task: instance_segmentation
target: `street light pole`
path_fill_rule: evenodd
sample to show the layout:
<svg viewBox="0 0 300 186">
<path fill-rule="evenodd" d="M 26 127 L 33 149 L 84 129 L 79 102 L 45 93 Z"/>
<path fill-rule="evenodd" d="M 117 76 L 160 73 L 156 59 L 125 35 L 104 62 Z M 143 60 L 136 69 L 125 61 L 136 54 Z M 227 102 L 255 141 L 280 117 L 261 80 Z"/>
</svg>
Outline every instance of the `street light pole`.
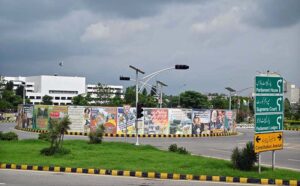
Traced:
<svg viewBox="0 0 300 186">
<path fill-rule="evenodd" d="M 142 74 L 146 73 L 141 70 L 131 65 L 129 67 L 136 71 L 136 104 L 135 102 L 136 109 L 136 118 L 135 122 L 136 132 L 136 143 L 137 147 L 139 145 L 138 130 L 138 118 L 137 113 L 138 115 L 137 111 L 138 101 L 138 93 L 139 93 L 138 89 L 139 91 L 138 86 L 138 73 L 142 73 Z"/>
<path fill-rule="evenodd" d="M 163 94 L 162 96 L 162 90 L 163 86 L 167 86 L 167 85 L 160 81 L 157 81 L 157 86 L 160 85 L 160 89 L 159 102 L 160 108 L 162 108 L 162 98 Z"/>
<path fill-rule="evenodd" d="M 233 92 L 235 92 L 237 91 L 229 87 L 224 88 L 229 91 L 229 110 L 231 110 L 231 96 Z"/>
</svg>

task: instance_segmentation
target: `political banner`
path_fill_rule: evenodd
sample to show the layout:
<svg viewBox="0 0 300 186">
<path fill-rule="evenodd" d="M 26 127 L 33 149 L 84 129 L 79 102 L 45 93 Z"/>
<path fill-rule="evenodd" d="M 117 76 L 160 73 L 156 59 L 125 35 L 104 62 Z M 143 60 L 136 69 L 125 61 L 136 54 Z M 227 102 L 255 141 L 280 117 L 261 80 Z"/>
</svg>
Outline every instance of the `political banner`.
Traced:
<svg viewBox="0 0 300 186">
<path fill-rule="evenodd" d="M 212 110 L 211 113 L 211 121 L 210 130 L 214 133 L 224 132 L 225 128 L 225 122 L 226 118 L 225 115 L 226 111 L 224 110 Z M 230 115 L 229 113 L 228 117 Z M 231 114 L 232 116 L 232 113 Z"/>
<path fill-rule="evenodd" d="M 107 133 L 116 134 L 117 130 L 117 107 L 96 107 L 91 109 L 91 119 L 90 130 L 94 132 L 99 125 L 103 125 L 105 128 L 105 132 Z"/>
<path fill-rule="evenodd" d="M 164 109 L 148 108 L 144 108 L 144 134 L 169 134 L 169 128 L 168 113 L 168 109 Z"/>
<path fill-rule="evenodd" d="M 192 119 L 193 117 L 192 124 L 192 134 L 210 134 L 210 119 L 211 111 L 209 110 L 193 110 L 192 113 Z"/>
<path fill-rule="evenodd" d="M 126 125 L 127 127 L 127 134 L 135 134 L 136 132 L 135 124 L 136 114 L 136 109 L 134 108 L 125 109 L 122 107 L 118 107 L 117 127 L 117 134 L 126 134 Z M 143 131 L 143 128 L 142 129 Z"/>
<path fill-rule="evenodd" d="M 69 106 L 68 108 L 68 112 L 69 118 L 71 122 L 70 129 L 70 131 L 83 132 L 89 132 L 90 126 L 90 118 L 91 108 L 83 106 Z"/>
<path fill-rule="evenodd" d="M 40 129 L 48 129 L 48 124 L 50 109 L 51 111 L 53 106 L 45 105 L 35 105 L 34 108 L 34 124 L 33 128 Z"/>
<path fill-rule="evenodd" d="M 193 133 L 192 132 L 192 110 L 190 109 L 169 109 L 169 115 L 170 129 L 169 127 L 170 134 L 185 134 L 185 135 Z"/>
</svg>

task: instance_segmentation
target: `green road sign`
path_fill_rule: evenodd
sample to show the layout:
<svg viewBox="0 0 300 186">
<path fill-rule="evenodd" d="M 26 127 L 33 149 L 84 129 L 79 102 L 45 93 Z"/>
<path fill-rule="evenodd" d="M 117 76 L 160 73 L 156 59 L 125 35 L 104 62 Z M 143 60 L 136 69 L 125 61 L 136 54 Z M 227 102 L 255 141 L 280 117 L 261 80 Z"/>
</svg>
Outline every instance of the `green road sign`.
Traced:
<svg viewBox="0 0 300 186">
<path fill-rule="evenodd" d="M 258 93 L 271 94 L 269 93 L 276 94 L 274 93 L 281 94 L 283 93 L 283 79 L 282 77 L 278 77 L 262 76 L 256 76 L 255 81 L 255 92 Z"/>
<path fill-rule="evenodd" d="M 270 114 L 268 115 L 265 114 L 261 115 L 255 115 L 255 124 L 256 122 L 255 128 L 255 132 L 270 132 L 274 131 L 283 130 L 283 114 Z"/>
<path fill-rule="evenodd" d="M 278 112 L 283 112 L 283 96 L 256 96 L 255 100 L 255 104 L 256 108 L 255 109 L 255 113 Z"/>
</svg>

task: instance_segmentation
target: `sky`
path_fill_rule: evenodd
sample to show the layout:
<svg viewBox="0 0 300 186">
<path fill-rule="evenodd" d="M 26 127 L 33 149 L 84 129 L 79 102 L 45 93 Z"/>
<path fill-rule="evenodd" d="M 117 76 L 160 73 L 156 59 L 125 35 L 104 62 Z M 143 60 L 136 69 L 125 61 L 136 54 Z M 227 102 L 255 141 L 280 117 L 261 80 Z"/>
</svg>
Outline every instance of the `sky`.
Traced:
<svg viewBox="0 0 300 186">
<path fill-rule="evenodd" d="M 200 0 L 63 0 L 0 0 L 0 75 L 9 76 L 53 75 L 80 76 L 87 77 L 87 83 L 97 83 L 130 86 L 135 82 L 118 80 L 121 75 L 135 78 L 135 73 L 128 65 L 132 65 L 146 72 L 141 77 L 162 69 L 172 67 L 177 64 L 189 64 L 190 70 L 171 70 L 163 72 L 151 79 L 150 84 L 154 84 L 158 80 L 168 85 L 163 91 L 167 94 L 177 95 L 180 91 L 193 90 L 205 93 L 213 92 L 226 93 L 225 87 L 231 87 L 237 90 L 241 90 L 253 86 L 255 75 L 268 70 L 280 74 L 288 81 L 300 86 L 300 0 L 294 0 Z M 63 67 L 58 65 L 63 60 Z"/>
</svg>

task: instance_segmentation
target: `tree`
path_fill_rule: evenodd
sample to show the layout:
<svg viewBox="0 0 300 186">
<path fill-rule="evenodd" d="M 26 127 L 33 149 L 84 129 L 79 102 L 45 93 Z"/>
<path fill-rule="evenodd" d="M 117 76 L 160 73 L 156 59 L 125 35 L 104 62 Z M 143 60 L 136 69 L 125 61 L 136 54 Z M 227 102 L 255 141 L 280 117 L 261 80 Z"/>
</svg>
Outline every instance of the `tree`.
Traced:
<svg viewBox="0 0 300 186">
<path fill-rule="evenodd" d="M 187 108 L 209 108 L 209 102 L 207 96 L 204 95 L 198 92 L 194 91 L 186 91 L 180 94 L 180 102 L 182 107 Z"/>
<path fill-rule="evenodd" d="M 16 95 L 20 95 L 18 96 L 23 97 L 24 91 L 24 86 L 18 86 L 16 90 Z"/>
<path fill-rule="evenodd" d="M 123 106 L 124 102 L 120 95 L 117 95 L 112 98 L 111 99 L 109 105 L 112 106 L 121 106 L 119 107 Z"/>
<path fill-rule="evenodd" d="M 54 98 L 48 95 L 44 95 L 46 96 L 43 96 L 42 100 L 42 104 L 47 105 L 51 105 L 54 103 L 52 101 L 53 99 Z"/>
<path fill-rule="evenodd" d="M 125 102 L 126 104 L 130 104 L 131 106 L 135 106 L 135 101 L 136 97 L 135 90 L 135 86 L 130 86 L 132 87 L 127 87 L 125 93 Z"/>
<path fill-rule="evenodd" d="M 284 114 L 286 118 L 291 119 L 292 115 L 292 110 L 290 102 L 287 98 L 285 98 L 284 105 Z"/>
<path fill-rule="evenodd" d="M 79 105 L 83 106 L 84 105 L 88 105 L 88 102 L 85 96 L 84 98 L 82 95 L 77 95 L 79 96 L 74 96 L 72 99 L 72 104 L 75 105 Z"/>
<path fill-rule="evenodd" d="M 14 85 L 12 81 L 10 81 L 6 83 L 6 85 L 5 90 L 12 91 L 13 91 L 13 89 Z"/>
<path fill-rule="evenodd" d="M 222 96 L 218 95 L 214 97 L 213 97 L 211 101 L 210 102 L 214 109 L 227 109 L 228 107 L 228 100 Z"/>
<path fill-rule="evenodd" d="M 111 98 L 111 94 L 113 93 L 111 88 L 108 86 L 104 84 L 98 83 L 96 89 L 97 89 L 96 93 L 97 97 L 95 101 L 97 102 L 95 103 L 101 104 L 105 104 L 109 103 Z"/>
</svg>

